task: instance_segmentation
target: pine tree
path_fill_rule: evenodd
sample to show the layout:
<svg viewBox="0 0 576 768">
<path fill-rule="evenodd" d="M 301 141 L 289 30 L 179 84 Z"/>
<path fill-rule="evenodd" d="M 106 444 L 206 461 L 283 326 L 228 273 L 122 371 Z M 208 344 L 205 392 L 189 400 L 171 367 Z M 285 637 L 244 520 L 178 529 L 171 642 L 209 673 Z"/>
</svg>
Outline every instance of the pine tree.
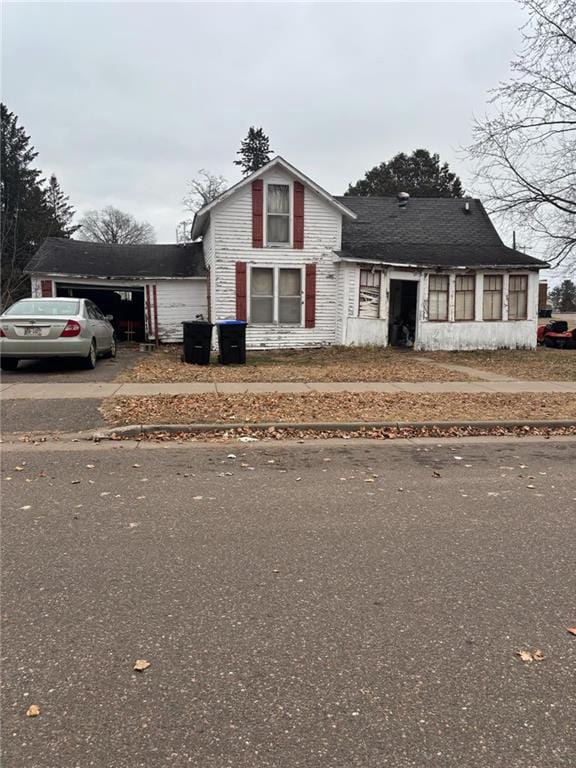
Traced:
<svg viewBox="0 0 576 768">
<path fill-rule="evenodd" d="M 234 164 L 241 167 L 243 175 L 246 176 L 262 167 L 269 162 L 271 151 L 269 145 L 269 138 L 263 132 L 262 128 L 257 128 L 251 126 L 246 137 L 241 143 L 241 147 L 237 153 L 242 158 L 234 161 Z"/>
<path fill-rule="evenodd" d="M 79 227 L 79 225 L 70 225 L 75 213 L 73 208 L 69 203 L 69 196 L 66 196 L 62 190 L 55 174 L 52 174 L 45 191 L 45 197 L 48 208 L 54 220 L 54 229 L 50 232 L 51 236 L 64 237 L 70 237 Z"/>
<path fill-rule="evenodd" d="M 19 124 L 17 117 L 3 104 L 0 104 L 0 226 L 1 306 L 4 307 L 27 293 L 29 289 L 29 279 L 24 273 L 26 265 L 45 237 L 58 231 L 53 217 L 48 207 L 40 171 L 32 166 L 38 154 L 30 143 L 30 138 Z"/>
<path fill-rule="evenodd" d="M 431 154 L 427 149 L 417 149 L 410 155 L 399 153 L 390 160 L 386 161 L 366 172 L 365 177 L 354 184 L 350 184 L 345 194 L 355 196 L 393 196 L 401 192 L 406 192 L 415 197 L 462 197 L 463 191 L 461 181 L 449 168 L 448 163 L 440 164 L 439 154 Z"/>
<path fill-rule="evenodd" d="M 576 285 L 571 279 L 565 279 L 562 283 L 550 291 L 550 300 L 555 310 L 561 312 L 572 312 L 576 311 Z"/>
</svg>

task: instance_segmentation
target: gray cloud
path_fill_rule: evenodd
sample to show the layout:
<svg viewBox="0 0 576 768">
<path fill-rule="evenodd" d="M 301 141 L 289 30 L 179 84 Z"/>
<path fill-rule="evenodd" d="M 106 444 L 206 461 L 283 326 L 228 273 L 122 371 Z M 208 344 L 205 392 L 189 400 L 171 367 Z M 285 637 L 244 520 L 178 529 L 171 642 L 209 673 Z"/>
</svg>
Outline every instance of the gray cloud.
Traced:
<svg viewBox="0 0 576 768">
<path fill-rule="evenodd" d="M 273 3 L 74 3 L 4 4 L 3 99 L 19 116 L 39 152 L 37 163 L 47 175 L 54 170 L 78 211 L 113 203 L 154 224 L 160 241 L 173 242 L 176 223 L 185 216 L 181 206 L 187 180 L 203 166 L 234 181 L 240 176 L 232 160 L 250 124 L 263 125 L 273 148 L 333 193 L 341 193 L 372 166 L 396 153 L 422 146 L 439 152 L 468 184 L 470 170 L 458 149 L 469 140 L 472 115 L 484 113 L 488 90 L 509 75 L 509 64 L 520 42 L 518 28 L 526 19 L 517 3 Z"/>
</svg>

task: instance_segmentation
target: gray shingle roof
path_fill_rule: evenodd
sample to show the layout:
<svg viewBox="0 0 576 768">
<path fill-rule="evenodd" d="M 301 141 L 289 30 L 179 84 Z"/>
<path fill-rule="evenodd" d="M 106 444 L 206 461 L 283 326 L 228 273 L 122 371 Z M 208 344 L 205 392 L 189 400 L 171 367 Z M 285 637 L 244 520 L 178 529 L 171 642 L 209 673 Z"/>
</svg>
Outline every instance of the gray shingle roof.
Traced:
<svg viewBox="0 0 576 768">
<path fill-rule="evenodd" d="M 400 208 L 396 197 L 361 197 L 348 196 L 337 198 L 357 214 L 356 221 L 344 221 L 342 249 L 340 255 L 357 259 L 424 266 L 503 267 L 547 267 L 546 263 L 504 245 L 480 201 L 475 199 L 433 198 L 410 198 L 405 208 Z M 469 212 L 464 208 L 468 202 Z"/>
<path fill-rule="evenodd" d="M 47 238 L 27 266 L 26 272 L 36 274 L 55 274 L 115 278 L 153 278 L 202 277 L 206 276 L 202 243 L 194 243 L 183 245 L 160 244 L 126 245 L 94 243 L 62 238 Z"/>
</svg>

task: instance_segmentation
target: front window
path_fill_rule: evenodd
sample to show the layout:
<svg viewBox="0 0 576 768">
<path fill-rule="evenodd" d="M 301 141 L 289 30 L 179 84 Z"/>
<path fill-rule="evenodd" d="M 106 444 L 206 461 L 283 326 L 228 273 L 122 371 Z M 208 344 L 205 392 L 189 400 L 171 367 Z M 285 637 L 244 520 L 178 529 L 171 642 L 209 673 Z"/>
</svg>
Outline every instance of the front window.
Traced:
<svg viewBox="0 0 576 768">
<path fill-rule="evenodd" d="M 485 275 L 483 289 L 483 320 L 502 320 L 502 299 L 503 279 L 502 275 Z"/>
<path fill-rule="evenodd" d="M 448 321 L 449 275 L 430 275 L 429 280 L 428 320 L 433 321 Z"/>
<path fill-rule="evenodd" d="M 528 277 L 525 275 L 511 275 L 509 279 L 509 303 L 508 318 L 511 320 L 523 320 L 527 318 L 527 303 Z"/>
<path fill-rule="evenodd" d="M 290 204 L 289 185 L 279 184 L 269 184 L 267 187 L 267 245 L 285 245 L 290 243 Z"/>
<path fill-rule="evenodd" d="M 267 324 L 300 325 L 302 321 L 302 272 L 300 268 L 255 267 L 251 268 L 250 290 L 250 324 Z"/>
<path fill-rule="evenodd" d="M 359 307 L 358 316 L 362 318 L 378 318 L 380 313 L 381 275 L 381 271 L 360 270 Z"/>
<path fill-rule="evenodd" d="M 474 320 L 475 314 L 475 277 L 472 275 L 457 275 L 455 281 L 455 320 L 459 321 Z"/>
<path fill-rule="evenodd" d="M 253 268 L 251 272 L 251 323 L 256 324 L 269 323 L 273 323 L 274 315 L 274 270 L 271 268 Z"/>
</svg>

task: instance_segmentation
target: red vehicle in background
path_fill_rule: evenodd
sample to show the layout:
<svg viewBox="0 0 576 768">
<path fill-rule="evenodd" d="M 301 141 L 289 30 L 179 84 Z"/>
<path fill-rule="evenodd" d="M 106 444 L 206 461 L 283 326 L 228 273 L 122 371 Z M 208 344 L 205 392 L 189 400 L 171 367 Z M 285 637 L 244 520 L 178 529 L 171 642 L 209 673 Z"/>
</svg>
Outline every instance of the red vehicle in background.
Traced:
<svg viewBox="0 0 576 768">
<path fill-rule="evenodd" d="M 566 321 L 553 321 L 548 324 L 539 326 L 537 330 L 537 343 L 550 347 L 563 348 L 576 348 L 576 328 L 570 331 L 568 329 L 568 325 Z"/>
</svg>

